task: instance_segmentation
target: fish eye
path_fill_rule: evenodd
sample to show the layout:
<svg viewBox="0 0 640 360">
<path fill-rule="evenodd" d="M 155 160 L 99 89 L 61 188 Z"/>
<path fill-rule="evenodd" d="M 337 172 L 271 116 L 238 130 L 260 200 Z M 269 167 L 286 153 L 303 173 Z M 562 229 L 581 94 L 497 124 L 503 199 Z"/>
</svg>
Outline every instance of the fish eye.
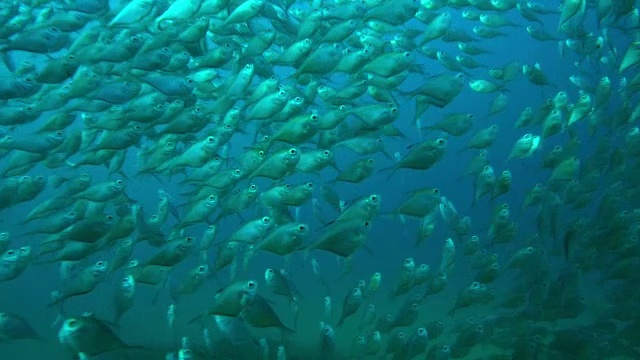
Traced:
<svg viewBox="0 0 640 360">
<path fill-rule="evenodd" d="M 249 281 L 247 284 L 247 287 L 250 288 L 250 289 L 255 287 L 255 283 L 253 281 Z"/>
<path fill-rule="evenodd" d="M 365 226 L 363 227 L 369 227 L 370 226 L 370 222 L 369 221 L 365 221 L 363 225 Z"/>
<path fill-rule="evenodd" d="M 122 283 L 128 283 L 128 277 L 126 277 L 122 279 Z"/>
<path fill-rule="evenodd" d="M 32 82 L 33 81 L 31 77 L 27 77 L 23 80 L 25 80 L 25 82 Z"/>
<path fill-rule="evenodd" d="M 215 196 L 213 195 L 211 195 L 207 198 L 210 200 L 215 200 Z"/>
<path fill-rule="evenodd" d="M 306 184 L 308 186 L 306 187 L 313 188 L 314 186 L 313 182 L 309 182 Z"/>
<path fill-rule="evenodd" d="M 267 269 L 267 273 L 271 273 L 270 274 L 274 273 L 274 270 L 272 268 L 268 268 L 270 269 Z"/>
<path fill-rule="evenodd" d="M 121 180 L 117 180 L 116 183 L 118 185 L 122 185 L 123 183 L 123 181 Z"/>
<path fill-rule="evenodd" d="M 209 143 L 213 143 L 215 139 L 213 139 L 215 138 L 211 136 L 207 138 L 207 140 Z"/>
<path fill-rule="evenodd" d="M 259 151 L 258 154 L 259 157 L 263 157 L 264 155 L 264 151 Z"/>
<path fill-rule="evenodd" d="M 509 172 L 505 170 L 505 171 L 502 172 L 502 175 L 506 176 L 510 173 Z"/>
<path fill-rule="evenodd" d="M 391 110 L 392 113 L 394 114 L 398 112 L 398 109 L 394 107 L 392 107 Z"/>
<path fill-rule="evenodd" d="M 263 223 L 268 224 L 270 222 L 270 218 L 268 217 L 263 217 L 262 220 Z"/>
<path fill-rule="evenodd" d="M 400 339 L 404 339 L 405 337 L 404 333 L 402 332 L 398 332 L 396 336 L 396 338 Z"/>
<path fill-rule="evenodd" d="M 290 184 L 286 184 L 284 185 L 285 189 L 289 190 L 290 188 L 291 190 L 291 185 Z"/>
<path fill-rule="evenodd" d="M 240 169 L 236 169 L 235 171 L 234 169 L 234 175 L 239 175 L 241 174 L 241 170 Z"/>
<path fill-rule="evenodd" d="M 67 321 L 67 325 L 71 327 L 75 327 L 78 323 L 77 320 L 73 319 Z"/>
<path fill-rule="evenodd" d="M 252 184 L 250 187 L 251 190 L 256 190 L 257 186 L 256 188 L 256 185 Z"/>
<path fill-rule="evenodd" d="M 327 156 L 331 153 L 327 150 L 326 150 L 322 153 L 326 156 Z"/>
<path fill-rule="evenodd" d="M 373 201 L 377 201 L 377 197 L 376 195 L 372 195 L 371 197 L 370 195 L 370 200 Z"/>
<path fill-rule="evenodd" d="M 292 156 L 293 155 L 297 154 L 297 150 L 292 148 L 292 149 L 289 150 L 289 152 Z"/>
<path fill-rule="evenodd" d="M 161 50 L 166 53 L 170 52 L 170 49 L 166 47 L 165 47 Z"/>
<path fill-rule="evenodd" d="M 411 307 L 413 310 L 417 310 L 419 305 L 416 303 L 412 303 Z"/>
<path fill-rule="evenodd" d="M 193 240 L 193 238 L 191 237 L 186 237 L 185 240 L 187 243 L 191 243 Z"/>
<path fill-rule="evenodd" d="M 446 142 L 447 141 L 441 138 L 437 140 L 437 143 L 440 145 L 444 145 Z"/>
<path fill-rule="evenodd" d="M 354 288 L 352 291 L 353 294 L 357 294 L 359 292 L 359 288 Z"/>
<path fill-rule="evenodd" d="M 213 158 L 213 161 L 217 162 L 221 161 L 220 157 L 216 156 Z"/>
<path fill-rule="evenodd" d="M 95 265 L 100 267 L 104 265 L 104 262 L 103 261 L 99 261 L 96 263 L 97 264 Z"/>
<path fill-rule="evenodd" d="M 205 271 L 205 267 L 203 266 L 199 266 L 198 270 L 201 272 L 204 272 Z"/>
<path fill-rule="evenodd" d="M 107 215 L 106 218 L 106 220 L 110 221 L 114 219 L 112 215 Z"/>
<path fill-rule="evenodd" d="M 373 164 L 374 162 L 374 160 L 372 159 L 368 159 L 367 162 L 369 164 Z"/>
<path fill-rule="evenodd" d="M 412 259 L 410 258 L 407 258 L 407 260 L 406 258 L 404 262 L 407 266 L 408 265 L 412 263 Z"/>
<path fill-rule="evenodd" d="M 308 38 L 304 40 L 303 43 L 306 44 L 310 44 L 311 40 L 310 42 L 310 38 L 309 40 Z"/>
<path fill-rule="evenodd" d="M 305 231 L 306 229 L 307 228 L 303 225 L 299 225 L 298 228 L 299 231 Z"/>
<path fill-rule="evenodd" d="M 187 79 L 187 83 L 189 84 L 193 84 L 193 80 L 191 79 Z"/>
<path fill-rule="evenodd" d="M 13 250 L 8 250 L 6 253 L 6 255 L 12 256 L 15 255 L 15 251 Z"/>
</svg>

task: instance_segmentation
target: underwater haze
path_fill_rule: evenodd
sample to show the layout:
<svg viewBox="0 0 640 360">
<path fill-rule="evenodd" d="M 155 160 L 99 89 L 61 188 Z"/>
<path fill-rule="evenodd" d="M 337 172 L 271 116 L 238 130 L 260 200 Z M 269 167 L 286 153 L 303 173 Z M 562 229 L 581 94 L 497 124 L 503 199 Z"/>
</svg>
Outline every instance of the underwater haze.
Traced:
<svg viewBox="0 0 640 360">
<path fill-rule="evenodd" d="M 312 360 L 371 359 L 416 360 L 476 359 L 517 360 L 640 359 L 640 73 L 640 10 L 633 0 L 243 0 L 4 0 L 0 8 L 0 359 L 170 359 L 301 359 Z"/>
</svg>

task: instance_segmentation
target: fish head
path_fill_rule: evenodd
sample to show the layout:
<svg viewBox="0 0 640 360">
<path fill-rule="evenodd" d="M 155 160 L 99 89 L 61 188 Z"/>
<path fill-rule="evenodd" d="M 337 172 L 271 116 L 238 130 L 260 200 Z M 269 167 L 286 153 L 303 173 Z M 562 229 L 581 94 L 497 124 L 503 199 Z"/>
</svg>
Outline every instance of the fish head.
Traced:
<svg viewBox="0 0 640 360">
<path fill-rule="evenodd" d="M 275 276 L 275 270 L 272 268 L 267 268 L 265 271 L 265 279 L 268 284 L 269 284 L 273 283 Z"/>
<path fill-rule="evenodd" d="M 26 260 L 30 259 L 32 254 L 32 250 L 31 246 L 23 246 L 17 250 L 17 255 L 20 260 Z"/>
<path fill-rule="evenodd" d="M 103 275 L 107 272 L 108 268 L 108 264 L 106 261 L 100 260 L 95 263 L 93 267 L 93 273 L 94 277 L 99 277 Z"/>
<path fill-rule="evenodd" d="M 2 257 L 0 261 L 0 265 L 4 267 L 11 267 L 18 259 L 18 253 L 15 249 L 10 249 L 5 252 L 2 256 Z"/>
</svg>

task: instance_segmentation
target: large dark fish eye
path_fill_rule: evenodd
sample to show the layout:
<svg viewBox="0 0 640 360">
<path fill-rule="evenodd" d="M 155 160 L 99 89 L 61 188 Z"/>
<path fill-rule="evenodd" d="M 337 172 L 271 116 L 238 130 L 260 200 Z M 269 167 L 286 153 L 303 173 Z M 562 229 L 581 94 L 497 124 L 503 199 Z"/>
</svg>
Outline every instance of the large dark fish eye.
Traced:
<svg viewBox="0 0 640 360">
<path fill-rule="evenodd" d="M 199 266 L 198 270 L 199 272 L 203 272 L 205 271 L 205 267 L 203 266 Z"/>
<path fill-rule="evenodd" d="M 234 175 L 239 175 L 241 174 L 241 170 L 240 169 L 236 169 L 235 171 L 234 169 Z"/>
<path fill-rule="evenodd" d="M 438 139 L 437 142 L 439 145 L 444 145 L 446 142 L 446 140 L 442 139 Z"/>
<path fill-rule="evenodd" d="M 186 237 L 185 240 L 188 244 L 189 243 L 193 242 L 193 238 L 191 237 Z"/>
<path fill-rule="evenodd" d="M 267 273 L 271 274 L 274 273 L 274 270 L 270 268 L 268 270 L 267 268 Z"/>
<path fill-rule="evenodd" d="M 15 255 L 15 251 L 13 250 L 8 250 L 6 253 L 6 255 L 11 256 Z"/>
<path fill-rule="evenodd" d="M 213 195 L 209 195 L 208 199 L 210 200 L 214 200 L 217 198 Z"/>
<path fill-rule="evenodd" d="M 297 154 L 297 150 L 292 148 L 292 149 L 289 150 L 289 152 L 292 156 L 293 155 Z"/>
<path fill-rule="evenodd" d="M 370 222 L 369 221 L 365 221 L 363 225 L 366 227 L 369 227 L 370 226 Z"/>
<path fill-rule="evenodd" d="M 306 187 L 313 188 L 314 186 L 313 182 L 309 182 L 306 184 L 308 186 Z"/>
<path fill-rule="evenodd" d="M 251 289 L 255 287 L 255 283 L 252 281 L 250 281 L 247 283 L 247 287 Z"/>
<path fill-rule="evenodd" d="M 291 185 L 289 184 L 285 184 L 284 187 L 285 189 L 290 190 L 291 189 Z"/>
<path fill-rule="evenodd" d="M 117 180 L 116 183 L 118 185 L 122 185 L 125 183 L 121 180 Z"/>
<path fill-rule="evenodd" d="M 211 136 L 207 138 L 207 140 L 209 143 L 213 143 L 215 139 L 213 139 L 215 138 Z"/>
<path fill-rule="evenodd" d="M 410 258 L 406 258 L 408 259 L 405 259 L 404 263 L 407 265 L 410 265 L 412 263 L 412 259 Z"/>
<path fill-rule="evenodd" d="M 98 261 L 96 264 L 96 266 L 100 267 L 104 265 L 104 262 L 102 261 Z"/>
<path fill-rule="evenodd" d="M 372 195 L 370 198 L 371 201 L 377 201 L 377 197 L 376 195 Z"/>
<path fill-rule="evenodd" d="M 72 319 L 67 321 L 67 325 L 71 327 L 76 327 L 74 326 L 78 325 L 78 321 L 74 319 Z"/>
<path fill-rule="evenodd" d="M 263 217 L 262 220 L 263 223 L 268 224 L 270 222 L 270 218 L 268 217 Z"/>
<path fill-rule="evenodd" d="M 107 221 L 110 221 L 114 219 L 115 218 L 111 215 L 107 215 L 106 218 Z"/>
<path fill-rule="evenodd" d="M 330 152 L 327 150 L 326 150 L 322 153 L 326 156 L 330 155 Z"/>
<path fill-rule="evenodd" d="M 259 157 L 263 157 L 264 155 L 264 151 L 259 151 L 258 154 Z"/>
<path fill-rule="evenodd" d="M 122 279 L 122 283 L 125 284 L 129 282 L 128 277 L 126 277 Z"/>
<path fill-rule="evenodd" d="M 252 184 L 250 187 L 251 190 L 256 190 L 257 186 L 256 188 L 256 185 Z"/>
<path fill-rule="evenodd" d="M 299 231 L 305 231 L 306 229 L 307 228 L 303 225 L 299 225 L 298 228 Z"/>
</svg>

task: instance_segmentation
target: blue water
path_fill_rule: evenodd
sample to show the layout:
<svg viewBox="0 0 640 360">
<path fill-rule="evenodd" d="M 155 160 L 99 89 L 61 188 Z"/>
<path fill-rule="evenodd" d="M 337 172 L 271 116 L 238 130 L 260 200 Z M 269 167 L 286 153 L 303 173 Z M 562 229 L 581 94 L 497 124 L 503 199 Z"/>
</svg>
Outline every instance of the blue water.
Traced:
<svg viewBox="0 0 640 360">
<path fill-rule="evenodd" d="M 605 110 L 605 116 L 612 114 L 623 100 L 615 90 L 620 79 L 616 65 L 609 66 L 598 61 L 605 51 L 598 52 L 588 59 L 569 50 L 561 57 L 557 42 L 536 42 L 526 32 L 527 23 L 514 9 L 505 15 L 520 26 L 503 28 L 509 36 L 479 41 L 478 45 L 492 52 L 475 57 L 489 68 L 500 67 L 512 60 L 531 65 L 538 63 L 555 86 L 536 87 L 521 75 L 506 86 L 509 103 L 504 112 L 487 117 L 490 104 L 496 94 L 477 94 L 466 85 L 461 95 L 444 109 L 432 107 L 421 117 L 422 127 L 436 122 L 445 114 L 456 112 L 472 113 L 475 117 L 473 128 L 466 134 L 457 138 L 438 132 L 418 131 L 413 123 L 414 101 L 397 94 L 400 117 L 393 123 L 407 138 L 383 138 L 389 154 L 405 154 L 407 147 L 424 139 L 446 137 L 449 144 L 444 158 L 427 171 L 400 169 L 388 179 L 389 172 L 380 172 L 358 184 L 339 183 L 331 185 L 345 202 L 372 193 L 382 197 L 382 213 L 390 212 L 400 204 L 406 192 L 423 187 L 437 187 L 456 207 L 459 213 L 472 219 L 472 234 L 479 235 L 489 253 L 497 253 L 502 265 L 517 251 L 529 245 L 537 230 L 534 217 L 536 209 L 519 210 L 526 194 L 536 183 L 546 183 L 551 171 L 541 167 L 542 157 L 555 146 L 569 143 L 570 131 L 564 131 L 544 140 L 540 149 L 529 158 L 506 160 L 514 142 L 526 133 L 541 134 L 539 124 L 515 130 L 513 124 L 524 107 L 540 108 L 544 101 L 565 90 L 573 103 L 581 96 L 568 77 L 577 73 L 574 63 L 578 62 L 595 82 L 605 75 L 610 77 L 614 92 Z M 375 298 L 366 300 L 375 303 L 378 315 L 395 312 L 410 295 L 424 293 L 424 284 L 406 295 L 391 300 L 386 297 L 397 285 L 400 269 L 405 258 L 413 257 L 417 264 L 429 264 L 434 272 L 439 267 L 444 239 L 453 237 L 457 245 L 456 263 L 444 292 L 427 298 L 421 305 L 419 320 L 402 331 L 410 335 L 420 326 L 435 320 L 443 320 L 446 334 L 428 344 L 454 343 L 458 326 L 469 318 L 480 319 L 502 312 L 497 305 L 520 279 L 518 270 L 502 270 L 496 281 L 488 285 L 495 293 L 495 302 L 458 310 L 453 317 L 446 315 L 461 289 L 472 282 L 476 271 L 470 268 L 471 257 L 462 256 L 462 245 L 466 239 L 458 239 L 439 217 L 434 234 L 418 247 L 414 245 L 420 220 L 379 215 L 375 219 L 365 249 L 356 252 L 348 264 L 334 255 L 323 251 L 299 252 L 286 259 L 272 254 L 260 253 L 243 266 L 242 255 L 236 260 L 235 271 L 226 268 L 217 273 L 196 293 L 182 297 L 176 305 L 177 312 L 174 330 L 169 329 L 166 319 L 167 308 L 173 301 L 166 290 L 161 290 L 159 299 L 152 303 L 155 288 L 138 284 L 134 306 L 122 318 L 116 333 L 129 344 L 141 345 L 158 352 L 133 355 L 135 359 L 163 358 L 164 354 L 179 349 L 181 338 L 186 337 L 199 347 L 203 346 L 201 326 L 187 324 L 188 320 L 203 313 L 212 303 L 215 292 L 235 279 L 256 279 L 259 284 L 259 293 L 270 299 L 284 322 L 292 327 L 294 317 L 285 299 L 271 293 L 264 282 L 264 270 L 269 267 L 287 269 L 302 296 L 296 332 L 284 341 L 290 359 L 308 358 L 319 348 L 321 320 L 334 326 L 340 317 L 344 296 L 361 280 L 368 281 L 374 272 L 382 272 L 382 284 Z M 51 300 L 50 293 L 62 286 L 57 264 L 34 264 L 17 279 L 0 285 L 0 310 L 24 315 L 46 340 L 39 341 L 26 340 L 0 344 L 0 359 L 68 359 L 71 355 L 56 341 L 59 324 L 53 325 L 59 309 L 46 307 Z M 494 124 L 500 125 L 499 139 L 489 150 L 490 163 L 498 174 L 507 169 L 514 175 L 511 191 L 493 202 L 485 196 L 472 208 L 475 177 L 460 177 L 464 167 L 477 151 L 458 152 L 477 131 Z M 127 194 L 151 214 L 157 209 L 158 189 L 163 189 L 180 205 L 188 199 L 180 194 L 191 188 L 178 185 L 183 176 L 137 176 L 136 148 L 129 149 L 122 171 L 126 174 Z M 91 312 L 104 319 L 112 319 L 112 295 L 121 278 L 121 271 L 111 275 L 90 294 L 65 301 L 64 309 L 66 317 Z M 0 212 L 0 230 L 12 233 L 12 247 L 29 245 L 36 249 L 45 236 L 21 236 L 27 227 L 20 224 L 22 218 L 37 204 L 59 192 L 50 186 L 35 199 Z M 507 203 L 512 210 L 512 219 L 518 222 L 517 236 L 511 243 L 488 246 L 485 241 L 495 205 Z M 612 146 L 619 146 L 624 131 L 613 133 L 601 127 L 591 136 L 588 131 L 586 118 L 573 127 L 580 139 L 579 157 L 584 160 L 592 154 L 600 140 L 610 138 Z M 49 170 L 40 163 L 24 175 L 60 176 L 73 177 L 89 171 L 95 183 L 118 178 L 99 165 Z M 353 340 L 362 333 L 358 327 L 365 305 L 336 331 L 338 359 L 351 355 Z M 560 213 L 561 235 L 565 225 L 578 217 L 592 218 L 600 197 L 613 180 L 606 177 L 592 197 L 592 204 L 576 211 L 564 206 Z M 417 54 L 417 63 L 425 75 L 412 74 L 399 88 L 406 91 L 420 86 L 425 77 L 447 71 L 436 61 Z M 563 258 L 561 239 L 554 241 L 548 238 L 532 246 L 543 248 L 553 275 L 568 266 Z M 251 143 L 255 127 L 251 123 L 244 134 L 235 134 L 229 145 L 228 168 L 234 167 L 234 161 Z M 284 179 L 289 184 L 312 181 L 317 185 L 314 198 L 321 199 L 319 187 L 336 176 L 334 169 L 327 168 L 319 175 L 295 174 Z M 588 290 L 601 286 L 598 269 L 584 274 L 580 287 L 588 305 L 595 307 L 602 297 Z M 621 58 L 632 36 L 624 27 L 628 22 L 626 18 L 617 23 L 623 28 L 607 27 L 608 37 Z M 329 281 L 333 306 L 331 319 L 324 316 L 324 298 L 327 294 L 314 277 L 310 264 L 312 257 L 318 260 L 324 277 Z M 242 347 L 247 353 L 232 348 L 226 353 L 224 343 L 216 344 L 216 358 L 261 358 L 259 348 Z M 299 220 L 309 224 L 313 231 L 310 242 L 322 233 L 323 226 L 314 215 L 310 203 L 299 208 Z M 243 223 L 235 214 L 217 222 L 217 240 L 224 240 Z M 571 329 L 594 321 L 588 309 L 578 318 L 553 323 L 540 321 L 545 326 Z M 1 130 L 15 136 L 32 133 L 52 115 L 53 110 L 32 123 Z M 508 353 L 484 339 L 466 358 Z M 184 273 L 199 263 L 200 259 L 195 254 L 172 270 L 169 284 L 175 284 Z M 360 157 L 344 147 L 332 151 L 341 170 Z M 270 358 L 274 358 L 280 335 L 279 330 L 254 330 L 256 338 L 267 337 L 270 341 Z M 442 8 L 451 13 L 454 27 L 470 32 L 476 23 L 461 18 L 461 9 Z M 132 258 L 144 261 L 156 250 L 144 242 L 136 245 Z M 43 55 L 12 51 L 14 62 L 25 59 L 41 64 L 48 60 Z M 434 40 L 427 45 L 452 55 L 459 54 L 455 44 Z M 546 31 L 557 35 L 558 14 L 541 16 Z M 585 30 L 603 34 L 595 25 L 595 12 L 590 8 L 585 21 Z M 293 86 L 290 67 L 276 67 L 275 71 L 285 83 Z M 470 70 L 465 79 L 490 79 L 486 68 Z M 394 164 L 381 153 L 373 155 L 379 170 Z M 253 180 L 262 192 L 269 189 L 274 182 L 265 178 Z M 206 224 L 189 227 L 187 233 L 199 239 Z M 255 206 L 241 214 L 246 219 L 264 215 Z M 110 257 L 112 252 L 91 255 L 86 264 Z M 335 218 L 337 214 L 323 201 L 324 218 Z M 224 342 L 224 338 L 210 321 L 209 326 L 215 340 Z M 408 29 L 425 27 L 415 19 L 403 25 Z M 327 109 L 318 98 L 317 104 L 309 107 L 323 114 Z M 345 77 L 337 74 L 329 84 L 338 88 Z M 215 259 L 216 249 L 211 249 L 208 254 L 211 262 Z M 548 6 L 557 7 L 557 1 L 542 1 Z M 85 127 L 79 118 L 72 127 Z M 207 135 L 206 129 L 195 136 L 200 139 Z M 243 180 L 236 188 L 244 188 L 249 181 Z M 300 148 L 314 148 L 313 141 Z M 0 169 L 8 160 L 0 157 Z M 383 336 L 383 352 L 386 342 L 389 334 Z M 64 56 L 65 50 L 50 56 Z M 220 75 L 229 77 L 229 72 L 222 70 Z M 629 210 L 638 204 L 625 204 Z M 95 358 L 113 358 L 109 354 Z M 143 144 L 153 140 L 144 137 Z"/>
</svg>

